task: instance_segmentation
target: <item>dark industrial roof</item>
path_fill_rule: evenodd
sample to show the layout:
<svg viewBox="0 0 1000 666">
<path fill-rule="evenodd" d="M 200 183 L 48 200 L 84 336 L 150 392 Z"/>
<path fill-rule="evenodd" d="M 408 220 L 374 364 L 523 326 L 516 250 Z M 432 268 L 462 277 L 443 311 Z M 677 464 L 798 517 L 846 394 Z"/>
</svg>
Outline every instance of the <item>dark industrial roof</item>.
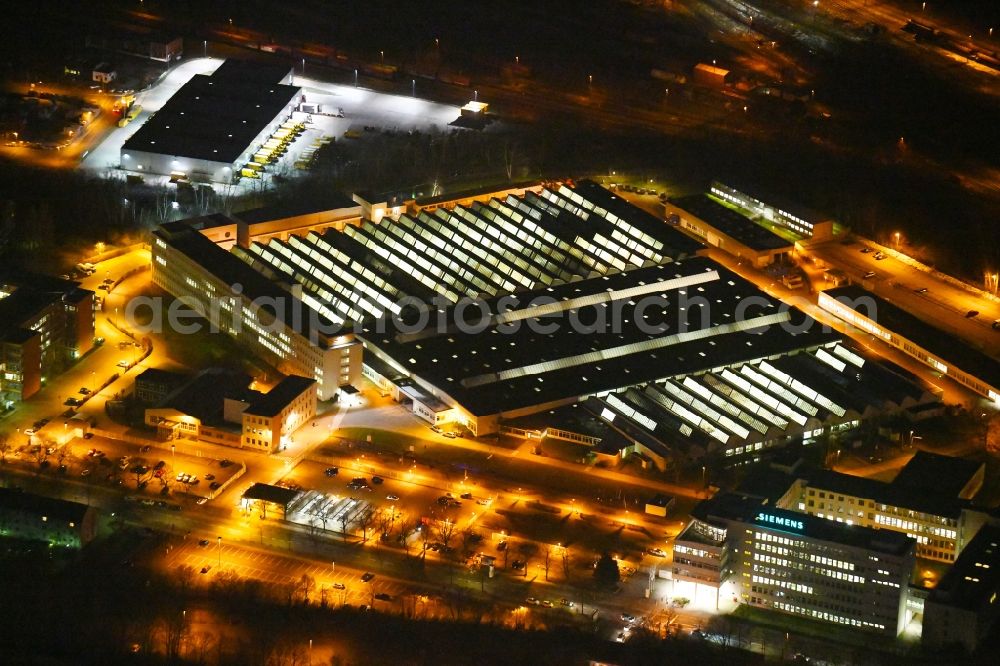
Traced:
<svg viewBox="0 0 1000 666">
<path fill-rule="evenodd" d="M 698 257 L 685 260 L 556 286 L 519 295 L 518 308 L 528 308 L 534 294 L 544 294 L 555 304 L 632 287 L 650 287 L 650 295 L 666 297 L 666 302 L 647 309 L 641 323 L 628 314 L 620 318 L 620 326 L 593 330 L 593 323 L 612 320 L 608 313 L 625 312 L 643 297 L 624 295 L 602 305 L 585 305 L 542 318 L 530 318 L 514 330 L 500 323 L 463 333 L 453 330 L 440 332 L 433 324 L 423 334 L 397 335 L 388 321 L 384 333 L 369 323 L 358 334 L 409 371 L 436 386 L 474 414 L 484 415 L 618 388 L 827 343 L 840 337 L 812 325 L 803 330 L 786 330 L 780 325 L 748 330 L 727 330 L 714 336 L 695 335 L 668 340 L 685 327 L 690 333 L 735 324 L 738 306 L 747 297 L 755 297 L 759 306 L 745 312 L 747 318 L 779 313 L 780 304 L 737 275 L 710 260 Z M 689 287 L 654 289 L 656 283 L 705 275 L 717 270 L 718 277 Z M 789 311 L 792 322 L 801 323 L 806 317 L 796 310 Z M 552 323 L 557 330 L 546 332 L 535 326 Z M 453 321 L 456 310 L 452 307 L 443 315 Z M 654 328 L 664 322 L 665 330 Z"/>
<path fill-rule="evenodd" d="M 135 381 L 149 382 L 154 383 L 179 383 L 187 379 L 186 375 L 157 368 L 148 368 L 135 377 Z"/>
<path fill-rule="evenodd" d="M 233 164 L 249 147 L 251 142 L 301 93 L 299 88 L 278 83 L 282 77 L 276 69 L 256 64 L 251 65 L 227 59 L 212 76 L 195 75 L 184 85 L 124 143 L 122 151 L 133 150 Z"/>
<path fill-rule="evenodd" d="M 274 387 L 262 397 L 252 402 L 244 413 L 258 416 L 271 417 L 277 415 L 290 403 L 316 383 L 314 379 L 293 375 L 289 375 L 283 379 Z"/>
<path fill-rule="evenodd" d="M 522 181 L 524 182 L 514 183 L 493 184 L 471 189 L 463 190 L 456 192 L 447 192 L 439 195 L 418 198 L 414 201 L 420 207 L 436 205 L 442 203 L 476 197 L 507 189 L 514 189 L 536 185 L 538 181 Z M 367 194 L 373 198 L 366 201 L 378 201 L 380 195 Z"/>
<path fill-rule="evenodd" d="M 952 456 L 947 456 L 919 450 L 901 470 L 892 482 L 895 487 L 910 489 L 915 492 L 929 492 L 957 498 L 976 474 L 984 467 L 984 463 Z"/>
<path fill-rule="evenodd" d="M 287 488 L 258 482 L 254 484 L 243 493 L 243 500 L 262 500 L 266 502 L 277 504 L 286 507 L 299 495 L 299 491 L 294 490 Z"/>
<path fill-rule="evenodd" d="M 12 511 L 69 522 L 80 523 L 90 507 L 80 503 L 38 495 L 8 488 L 0 487 L 0 510 Z"/>
<path fill-rule="evenodd" d="M 792 243 L 758 224 L 727 206 L 721 204 L 714 199 L 704 194 L 697 194 L 688 196 L 670 199 L 671 203 L 702 220 L 724 234 L 755 251 L 766 251 L 792 248 Z"/>
<path fill-rule="evenodd" d="M 1000 592 L 1000 527 L 987 525 L 982 527 L 976 535 L 966 546 L 953 564 L 930 593 L 927 602 L 942 604 L 977 611 L 991 602 Z"/>
<path fill-rule="evenodd" d="M 289 202 L 259 207 L 238 212 L 232 215 L 247 224 L 254 224 L 313 214 L 321 213 L 329 210 L 346 209 L 360 209 L 359 205 L 346 195 L 333 191 L 324 193 L 322 203 Z"/>
<path fill-rule="evenodd" d="M 183 414 L 194 417 L 207 424 L 219 424 L 223 423 L 224 403 L 226 397 L 241 399 L 249 402 L 261 394 L 248 389 L 251 379 L 247 374 L 214 368 L 203 371 L 188 382 L 170 393 L 159 403 L 158 407 L 174 409 Z"/>
<path fill-rule="evenodd" d="M 981 380 L 1000 391 L 1000 361 L 970 346 L 963 341 L 925 322 L 873 293 L 853 284 L 828 290 L 824 293 L 864 316 L 877 322 L 878 326 L 918 345 L 941 360 Z M 869 312 L 864 298 L 875 305 L 876 312 Z"/>
<path fill-rule="evenodd" d="M 632 442 L 591 411 L 582 403 L 576 403 L 512 419 L 505 419 L 502 425 L 529 430 L 543 431 L 552 428 L 601 439 L 598 449 L 616 452 L 628 445 Z M 581 444 L 581 456 L 587 451 L 586 445 Z"/>
</svg>

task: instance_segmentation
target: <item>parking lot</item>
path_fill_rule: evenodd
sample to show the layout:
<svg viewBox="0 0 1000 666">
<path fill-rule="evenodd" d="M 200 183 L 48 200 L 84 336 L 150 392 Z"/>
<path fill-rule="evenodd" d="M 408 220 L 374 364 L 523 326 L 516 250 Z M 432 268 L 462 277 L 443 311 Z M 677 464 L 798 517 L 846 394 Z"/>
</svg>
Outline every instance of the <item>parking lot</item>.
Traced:
<svg viewBox="0 0 1000 666">
<path fill-rule="evenodd" d="M 73 437 L 63 446 L 49 444 L 47 453 L 42 451 L 43 443 L 22 444 L 7 455 L 8 461 L 30 469 L 38 469 L 41 473 L 61 476 L 89 484 L 116 487 L 139 498 L 150 497 L 199 501 L 213 494 L 237 474 L 241 468 L 240 463 L 229 461 L 224 467 L 220 460 L 97 437 L 85 438 Z"/>
</svg>

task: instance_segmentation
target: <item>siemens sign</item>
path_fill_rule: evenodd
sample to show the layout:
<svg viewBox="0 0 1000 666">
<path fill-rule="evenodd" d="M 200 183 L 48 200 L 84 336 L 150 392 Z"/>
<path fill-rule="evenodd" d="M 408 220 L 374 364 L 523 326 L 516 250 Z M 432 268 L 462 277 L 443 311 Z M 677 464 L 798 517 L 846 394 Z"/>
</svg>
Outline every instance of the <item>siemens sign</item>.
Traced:
<svg viewBox="0 0 1000 666">
<path fill-rule="evenodd" d="M 804 525 L 802 521 L 778 516 L 761 512 L 756 515 L 756 522 L 770 524 L 780 527 L 795 529 L 800 531 L 804 529 Z"/>
</svg>

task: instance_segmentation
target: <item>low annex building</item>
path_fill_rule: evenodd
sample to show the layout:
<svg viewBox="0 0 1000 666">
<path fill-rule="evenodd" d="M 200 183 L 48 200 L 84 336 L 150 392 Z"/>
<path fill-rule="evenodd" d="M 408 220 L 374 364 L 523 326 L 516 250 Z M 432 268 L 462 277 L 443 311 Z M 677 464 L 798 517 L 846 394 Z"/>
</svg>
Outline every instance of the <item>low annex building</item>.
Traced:
<svg viewBox="0 0 1000 666">
<path fill-rule="evenodd" d="M 250 376 L 215 369 L 204 371 L 163 398 L 159 404 L 145 410 L 145 425 L 156 428 L 159 437 L 165 440 L 184 438 L 274 453 L 285 447 L 295 431 L 315 415 L 317 402 L 315 380 L 294 375 L 285 377 L 266 394 L 249 388 Z"/>
<path fill-rule="evenodd" d="M 853 285 L 819 292 L 818 305 L 848 323 L 875 336 L 880 340 L 898 349 L 931 368 L 987 398 L 1000 408 L 1000 361 L 970 346 L 961 340 L 923 321 L 873 293 Z"/>
<path fill-rule="evenodd" d="M 956 646 L 966 653 L 973 653 L 988 638 L 1000 615 L 1000 527 L 990 525 L 981 529 L 929 595 L 924 604 L 922 643 L 925 647 L 936 650 L 948 650 L 951 657 Z"/>
<path fill-rule="evenodd" d="M 747 261 L 755 267 L 761 268 L 781 260 L 792 252 L 794 244 L 760 225 L 708 195 L 699 194 L 690 196 L 670 199 L 663 205 L 668 221 L 675 221 L 682 228 L 703 240 L 706 244 L 720 249 L 736 257 Z"/>
<path fill-rule="evenodd" d="M 85 504 L 47 497 L 13 489 L 0 487 L 0 535 L 22 539 L 42 541 L 54 546 L 78 548 L 86 545 L 96 537 L 97 509 Z"/>
</svg>

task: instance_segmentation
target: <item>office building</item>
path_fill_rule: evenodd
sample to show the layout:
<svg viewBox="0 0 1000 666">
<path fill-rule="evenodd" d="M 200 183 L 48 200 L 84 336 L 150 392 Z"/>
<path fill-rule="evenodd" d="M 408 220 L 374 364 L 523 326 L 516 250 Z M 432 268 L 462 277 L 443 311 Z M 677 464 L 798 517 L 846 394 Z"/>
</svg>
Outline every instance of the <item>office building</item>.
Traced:
<svg viewBox="0 0 1000 666">
<path fill-rule="evenodd" d="M 283 373 L 310 377 L 318 381 L 318 397 L 322 400 L 335 398 L 339 387 L 355 383 L 361 376 L 361 345 L 352 334 L 316 311 L 316 299 L 305 300 L 301 286 L 289 279 L 259 271 L 233 253 L 225 250 L 197 230 L 182 222 L 163 225 L 155 232 L 152 247 L 152 278 L 154 283 L 184 301 L 204 316 L 210 325 L 232 337 L 247 349 Z"/>
<path fill-rule="evenodd" d="M 166 396 L 156 405 L 145 410 L 145 424 L 156 429 L 160 440 L 182 438 L 274 453 L 290 444 L 295 432 L 316 414 L 316 383 L 313 379 L 297 376 L 287 376 L 266 393 L 252 389 L 250 376 L 211 368 L 201 373 Z"/>
<path fill-rule="evenodd" d="M 827 217 L 775 194 L 764 194 L 758 189 L 747 184 L 736 184 L 728 178 L 725 182 L 718 180 L 713 181 L 710 186 L 711 194 L 723 201 L 743 209 L 752 216 L 757 216 L 787 229 L 804 238 L 830 238 L 833 234 L 833 222 Z"/>
<path fill-rule="evenodd" d="M 987 520 L 986 514 L 969 501 L 982 487 L 985 469 L 984 463 L 918 451 L 892 482 L 888 483 L 869 478 L 824 470 L 800 470 L 778 505 L 836 522 L 899 532 L 917 540 L 916 553 L 918 557 L 950 563 L 954 561 Z"/>
<path fill-rule="evenodd" d="M 195 75 L 185 84 L 125 142 L 121 150 L 121 168 L 127 171 L 165 175 L 199 181 L 230 183 L 238 180 L 241 170 L 290 117 L 300 101 L 301 89 L 291 85 L 292 73 L 289 67 L 228 59 L 210 75 Z"/>
<path fill-rule="evenodd" d="M 990 634 L 1000 615 L 1000 528 L 991 525 L 982 528 L 930 593 L 924 604 L 922 643 L 926 648 L 949 651 L 949 657 L 956 657 L 955 650 L 973 654 Z"/>
<path fill-rule="evenodd" d="M 6 274 L 0 275 L 0 405 L 5 406 L 26 399 L 38 392 L 48 378 L 59 373 L 92 348 L 94 341 L 94 292 L 79 288 L 79 283 L 46 276 L 22 273 L 17 275 Z"/>
<path fill-rule="evenodd" d="M 894 637 L 902 632 L 908 620 L 907 601 L 910 575 L 913 569 L 915 541 L 902 534 L 833 522 L 763 504 L 759 498 L 725 493 L 700 504 L 692 514 L 692 522 L 675 541 L 673 574 L 683 593 L 684 583 L 709 589 L 743 604 Z"/>
</svg>

